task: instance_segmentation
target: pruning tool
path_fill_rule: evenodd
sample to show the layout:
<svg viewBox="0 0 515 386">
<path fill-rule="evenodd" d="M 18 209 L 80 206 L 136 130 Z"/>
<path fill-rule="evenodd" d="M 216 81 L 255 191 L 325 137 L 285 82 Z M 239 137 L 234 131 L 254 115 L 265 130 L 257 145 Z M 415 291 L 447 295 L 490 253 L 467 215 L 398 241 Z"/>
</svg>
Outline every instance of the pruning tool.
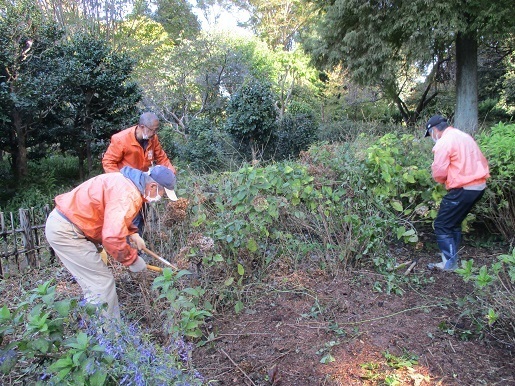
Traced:
<svg viewBox="0 0 515 386">
<path fill-rule="evenodd" d="M 143 251 L 149 255 L 153 257 L 158 260 L 164 264 L 177 271 L 179 270 L 176 266 L 172 264 L 168 261 L 158 255 L 146 247 L 145 247 L 141 249 Z"/>
</svg>

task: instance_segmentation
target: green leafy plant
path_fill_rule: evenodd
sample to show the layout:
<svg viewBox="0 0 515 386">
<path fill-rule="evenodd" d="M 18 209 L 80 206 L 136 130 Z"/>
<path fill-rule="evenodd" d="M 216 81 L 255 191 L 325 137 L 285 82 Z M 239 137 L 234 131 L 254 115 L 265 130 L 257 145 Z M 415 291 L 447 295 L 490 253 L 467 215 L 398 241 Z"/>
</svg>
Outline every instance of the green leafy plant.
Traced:
<svg viewBox="0 0 515 386">
<path fill-rule="evenodd" d="M 418 357 L 413 354 L 405 353 L 400 356 L 396 356 L 392 354 L 387 351 L 383 352 L 383 354 L 387 362 L 388 366 L 396 369 L 403 368 L 409 368 L 414 366 L 418 364 Z"/>
<path fill-rule="evenodd" d="M 463 306 L 468 309 L 468 314 L 473 318 L 479 330 L 487 329 L 501 340 L 507 340 L 513 342 L 515 330 L 511 322 L 515 316 L 515 302 L 514 298 L 515 290 L 515 249 L 512 249 L 512 253 L 499 255 L 496 260 L 489 265 L 484 265 L 480 267 L 475 266 L 473 260 L 467 260 L 462 262 L 462 267 L 456 270 L 463 280 L 474 284 L 476 296 L 467 297 L 466 301 Z"/>
<path fill-rule="evenodd" d="M 159 299 L 166 299 L 169 305 L 170 309 L 164 312 L 164 316 L 168 319 L 168 332 L 175 337 L 179 337 L 183 335 L 194 338 L 198 338 L 202 336 L 200 328 L 206 318 L 212 314 L 206 309 L 199 308 L 199 304 L 205 290 L 200 287 L 179 289 L 178 281 L 181 277 L 191 274 L 187 269 L 175 272 L 168 268 L 165 268 L 162 275 L 154 279 L 152 288 L 160 292 Z M 206 303 L 204 308 L 211 308 L 210 304 Z"/>
<path fill-rule="evenodd" d="M 105 348 L 97 344 L 86 333 L 80 332 L 77 335 L 69 339 L 64 345 L 68 350 L 61 358 L 49 366 L 48 370 L 57 373 L 57 379 L 61 382 L 65 380 L 70 381 L 76 384 L 87 384 L 93 386 L 100 386 L 105 384 L 107 376 L 107 367 L 111 364 L 114 359 L 109 356 L 104 356 Z"/>
<path fill-rule="evenodd" d="M 316 353 L 317 355 L 321 355 L 320 363 L 325 364 L 327 364 L 335 361 L 335 358 L 331 355 L 332 348 L 340 344 L 341 343 L 337 340 L 335 341 L 330 341 L 325 343 L 323 348 L 319 349 Z"/>
<path fill-rule="evenodd" d="M 496 231 L 500 233 L 508 242 L 512 242 L 515 238 L 515 193 L 513 187 L 515 183 L 515 124 L 507 124 L 499 123 L 488 131 L 485 131 L 478 136 L 478 143 L 489 163 L 491 177 L 488 181 L 488 188 L 485 192 L 485 197 L 477 205 L 477 212 L 491 223 Z"/>
<path fill-rule="evenodd" d="M 160 347 L 146 338 L 142 331 L 121 321 L 111 323 L 101 317 L 98 307 L 80 303 L 77 298 L 56 300 L 56 288 L 50 280 L 23 294 L 20 302 L 14 307 L 9 308 L 6 304 L 0 307 L 0 370 L 5 378 L 0 375 L 0 383 L 8 383 L 7 379 L 23 377 L 26 382 L 37 385 L 48 384 L 52 385 L 77 384 L 94 386 L 107 385 L 129 385 L 162 384 L 168 382 L 188 382 L 193 385 L 201 384 L 203 380 L 183 369 L 183 363 L 188 356 L 187 349 L 180 336 L 172 341 L 172 347 Z"/>
</svg>

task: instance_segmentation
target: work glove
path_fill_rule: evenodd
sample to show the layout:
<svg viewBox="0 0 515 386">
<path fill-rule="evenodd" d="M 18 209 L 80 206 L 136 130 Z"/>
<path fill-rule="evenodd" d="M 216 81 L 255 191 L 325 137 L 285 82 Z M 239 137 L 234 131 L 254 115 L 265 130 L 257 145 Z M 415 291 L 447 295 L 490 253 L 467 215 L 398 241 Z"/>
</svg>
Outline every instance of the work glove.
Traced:
<svg viewBox="0 0 515 386">
<path fill-rule="evenodd" d="M 141 250 L 147 247 L 146 246 L 145 242 L 138 233 L 135 233 L 129 236 L 131 241 L 135 244 L 137 249 L 140 250 Z"/>
<path fill-rule="evenodd" d="M 138 256 L 137 258 L 132 265 L 129 266 L 129 270 L 132 272 L 139 272 L 145 270 L 147 265 L 145 261 L 142 257 Z"/>
<path fill-rule="evenodd" d="M 102 247 L 102 249 L 99 253 L 103 262 L 107 265 L 108 261 L 107 252 Z"/>
</svg>

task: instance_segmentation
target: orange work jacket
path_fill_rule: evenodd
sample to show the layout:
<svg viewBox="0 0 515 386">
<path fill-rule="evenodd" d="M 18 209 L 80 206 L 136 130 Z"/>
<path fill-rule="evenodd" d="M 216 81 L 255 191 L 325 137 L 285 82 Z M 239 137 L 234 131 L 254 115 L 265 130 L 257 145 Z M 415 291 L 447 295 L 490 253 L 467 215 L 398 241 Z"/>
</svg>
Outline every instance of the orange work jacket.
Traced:
<svg viewBox="0 0 515 386">
<path fill-rule="evenodd" d="M 488 163 L 474 139 L 468 134 L 460 130 L 453 127 L 448 127 L 443 132 L 441 137 L 436 143 L 433 148 L 434 160 L 431 167 L 433 179 L 439 183 L 445 184 L 446 190 L 471 186 L 486 184 L 486 179 L 490 177 Z"/>
<path fill-rule="evenodd" d="M 165 166 L 175 172 L 175 169 L 169 160 L 158 139 L 157 134 L 148 140 L 148 144 L 145 151 L 136 138 L 135 130 L 137 126 L 133 126 L 113 135 L 109 146 L 102 159 L 103 168 L 106 173 L 115 172 L 119 172 L 124 166 L 128 166 L 146 172 L 153 163 Z"/>
<path fill-rule="evenodd" d="M 143 202 L 142 195 L 134 183 L 120 173 L 109 173 L 94 177 L 86 181 L 71 191 L 60 195 L 55 198 L 56 207 L 70 221 L 83 232 L 87 239 L 103 246 L 108 253 L 121 263 L 127 266 L 132 264 L 137 257 L 137 250 L 128 245 L 126 237 L 137 232 L 137 228 L 131 223 L 141 209 Z"/>
</svg>

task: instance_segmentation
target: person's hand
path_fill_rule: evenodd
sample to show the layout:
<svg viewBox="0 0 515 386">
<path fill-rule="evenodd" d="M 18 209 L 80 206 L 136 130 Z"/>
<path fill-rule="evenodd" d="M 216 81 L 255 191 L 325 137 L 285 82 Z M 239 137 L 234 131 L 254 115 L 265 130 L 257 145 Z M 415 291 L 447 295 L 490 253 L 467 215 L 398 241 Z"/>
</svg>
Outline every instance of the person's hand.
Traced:
<svg viewBox="0 0 515 386">
<path fill-rule="evenodd" d="M 145 242 L 138 233 L 135 233 L 129 236 L 131 240 L 136 246 L 137 249 L 140 250 L 147 248 Z"/>
<path fill-rule="evenodd" d="M 108 260 L 108 256 L 106 251 L 102 247 L 102 249 L 99 253 L 103 262 L 107 265 Z"/>
<path fill-rule="evenodd" d="M 145 270 L 147 265 L 144 259 L 140 256 L 139 255 L 132 265 L 129 266 L 129 270 L 132 272 L 139 272 Z"/>
</svg>

